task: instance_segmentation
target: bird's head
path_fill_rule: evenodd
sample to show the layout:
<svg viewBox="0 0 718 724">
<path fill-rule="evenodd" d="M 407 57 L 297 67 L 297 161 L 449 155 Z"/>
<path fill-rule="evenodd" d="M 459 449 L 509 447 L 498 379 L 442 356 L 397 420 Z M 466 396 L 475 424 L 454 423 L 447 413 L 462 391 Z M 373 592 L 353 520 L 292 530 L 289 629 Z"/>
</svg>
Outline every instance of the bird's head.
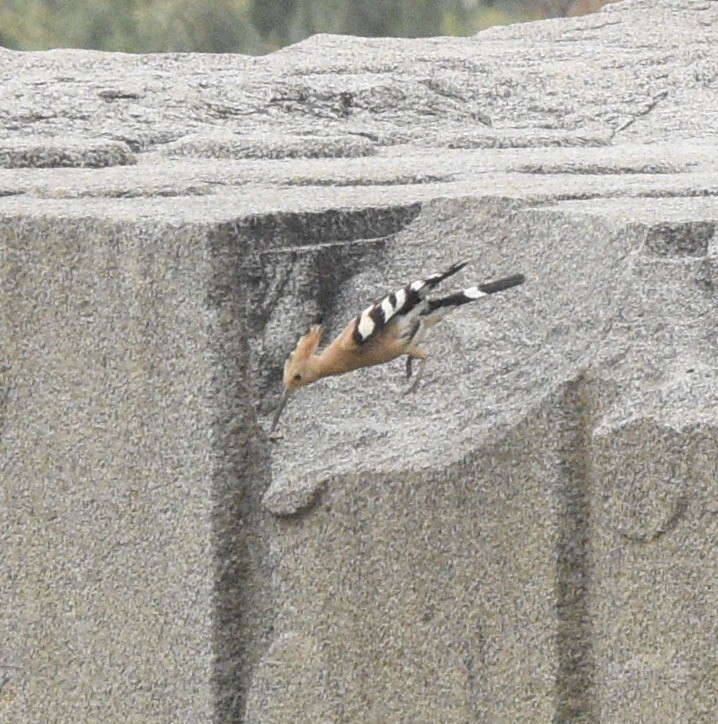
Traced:
<svg viewBox="0 0 718 724">
<path fill-rule="evenodd" d="M 283 382 L 284 388 L 271 428 L 270 432 L 274 431 L 290 394 L 303 387 L 315 381 L 318 377 L 312 362 L 322 338 L 322 327 L 318 325 L 313 325 L 308 333 L 302 337 L 288 357 L 284 365 Z"/>
<path fill-rule="evenodd" d="M 315 381 L 316 377 L 312 374 L 313 370 L 311 364 L 312 358 L 316 353 L 322 337 L 322 329 L 320 325 L 313 325 L 308 333 L 302 337 L 288 357 L 284 365 L 283 382 L 286 393 L 290 394 L 302 387 Z"/>
</svg>

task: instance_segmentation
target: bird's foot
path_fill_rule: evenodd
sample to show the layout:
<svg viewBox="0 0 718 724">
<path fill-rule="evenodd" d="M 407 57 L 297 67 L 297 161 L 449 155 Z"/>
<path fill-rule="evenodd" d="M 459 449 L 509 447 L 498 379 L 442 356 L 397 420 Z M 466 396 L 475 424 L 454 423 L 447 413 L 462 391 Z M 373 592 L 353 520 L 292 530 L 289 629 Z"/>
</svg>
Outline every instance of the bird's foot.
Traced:
<svg viewBox="0 0 718 724">
<path fill-rule="evenodd" d="M 412 383 L 402 392 L 403 396 L 413 393 L 418 389 L 419 384 L 422 379 L 425 365 L 423 360 L 421 360 L 418 372 Z"/>
<path fill-rule="evenodd" d="M 406 396 L 410 394 L 412 394 L 417 391 L 418 385 L 418 380 L 415 380 L 412 384 L 402 391 L 402 396 Z"/>
</svg>

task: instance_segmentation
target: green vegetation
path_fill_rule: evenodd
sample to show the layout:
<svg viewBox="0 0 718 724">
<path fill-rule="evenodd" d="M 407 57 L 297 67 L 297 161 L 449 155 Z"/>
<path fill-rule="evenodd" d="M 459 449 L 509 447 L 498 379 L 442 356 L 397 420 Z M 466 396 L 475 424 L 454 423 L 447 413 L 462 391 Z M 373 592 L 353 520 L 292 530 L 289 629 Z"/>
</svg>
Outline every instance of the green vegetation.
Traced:
<svg viewBox="0 0 718 724">
<path fill-rule="evenodd" d="M 471 35 L 491 25 L 509 23 L 533 18 L 565 15 L 578 0 L 0 0 L 0 45 L 16 49 L 44 49 L 56 47 L 73 47 L 132 52 L 175 51 L 266 53 L 316 33 L 340 33 L 364 36 L 394 36 Z"/>
</svg>

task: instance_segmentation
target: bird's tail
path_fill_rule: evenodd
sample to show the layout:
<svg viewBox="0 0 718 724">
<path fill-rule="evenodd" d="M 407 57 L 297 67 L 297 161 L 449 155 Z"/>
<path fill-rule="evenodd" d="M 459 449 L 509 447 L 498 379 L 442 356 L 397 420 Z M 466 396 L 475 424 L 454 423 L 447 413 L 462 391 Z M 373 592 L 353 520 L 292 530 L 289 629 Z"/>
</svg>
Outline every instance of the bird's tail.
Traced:
<svg viewBox="0 0 718 724">
<path fill-rule="evenodd" d="M 478 286 L 478 290 L 484 294 L 489 295 L 498 292 L 523 284 L 525 281 L 525 276 L 522 274 L 516 274 L 494 281 L 485 283 Z"/>
<path fill-rule="evenodd" d="M 428 317 L 435 316 L 442 316 L 458 306 L 471 302 L 498 292 L 506 290 L 524 283 L 525 277 L 521 274 L 516 274 L 505 278 L 475 286 L 442 298 L 428 301 L 428 308 L 424 314 Z"/>
</svg>

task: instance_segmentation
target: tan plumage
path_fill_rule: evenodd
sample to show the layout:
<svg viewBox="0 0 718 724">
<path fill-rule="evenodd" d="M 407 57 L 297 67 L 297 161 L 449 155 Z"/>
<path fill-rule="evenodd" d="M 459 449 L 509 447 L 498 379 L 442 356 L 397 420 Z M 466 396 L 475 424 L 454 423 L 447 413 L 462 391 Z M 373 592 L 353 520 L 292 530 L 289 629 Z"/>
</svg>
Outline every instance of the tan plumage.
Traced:
<svg viewBox="0 0 718 724">
<path fill-rule="evenodd" d="M 524 276 L 516 275 L 468 289 L 437 300 L 426 300 L 427 293 L 445 279 L 467 266 L 466 262 L 454 265 L 444 272 L 436 273 L 415 282 L 369 306 L 359 315 L 322 351 L 318 352 L 322 337 L 322 327 L 316 324 L 299 341 L 285 363 L 283 378 L 284 390 L 271 427 L 273 433 L 288 397 L 295 391 L 324 377 L 343 374 L 362 368 L 385 363 L 407 354 L 407 377 L 411 376 L 411 359 L 418 359 L 422 362 L 419 372 L 409 391 L 415 389 L 422 375 L 426 352 L 420 347 L 426 330 L 458 306 L 523 283 Z"/>
</svg>

